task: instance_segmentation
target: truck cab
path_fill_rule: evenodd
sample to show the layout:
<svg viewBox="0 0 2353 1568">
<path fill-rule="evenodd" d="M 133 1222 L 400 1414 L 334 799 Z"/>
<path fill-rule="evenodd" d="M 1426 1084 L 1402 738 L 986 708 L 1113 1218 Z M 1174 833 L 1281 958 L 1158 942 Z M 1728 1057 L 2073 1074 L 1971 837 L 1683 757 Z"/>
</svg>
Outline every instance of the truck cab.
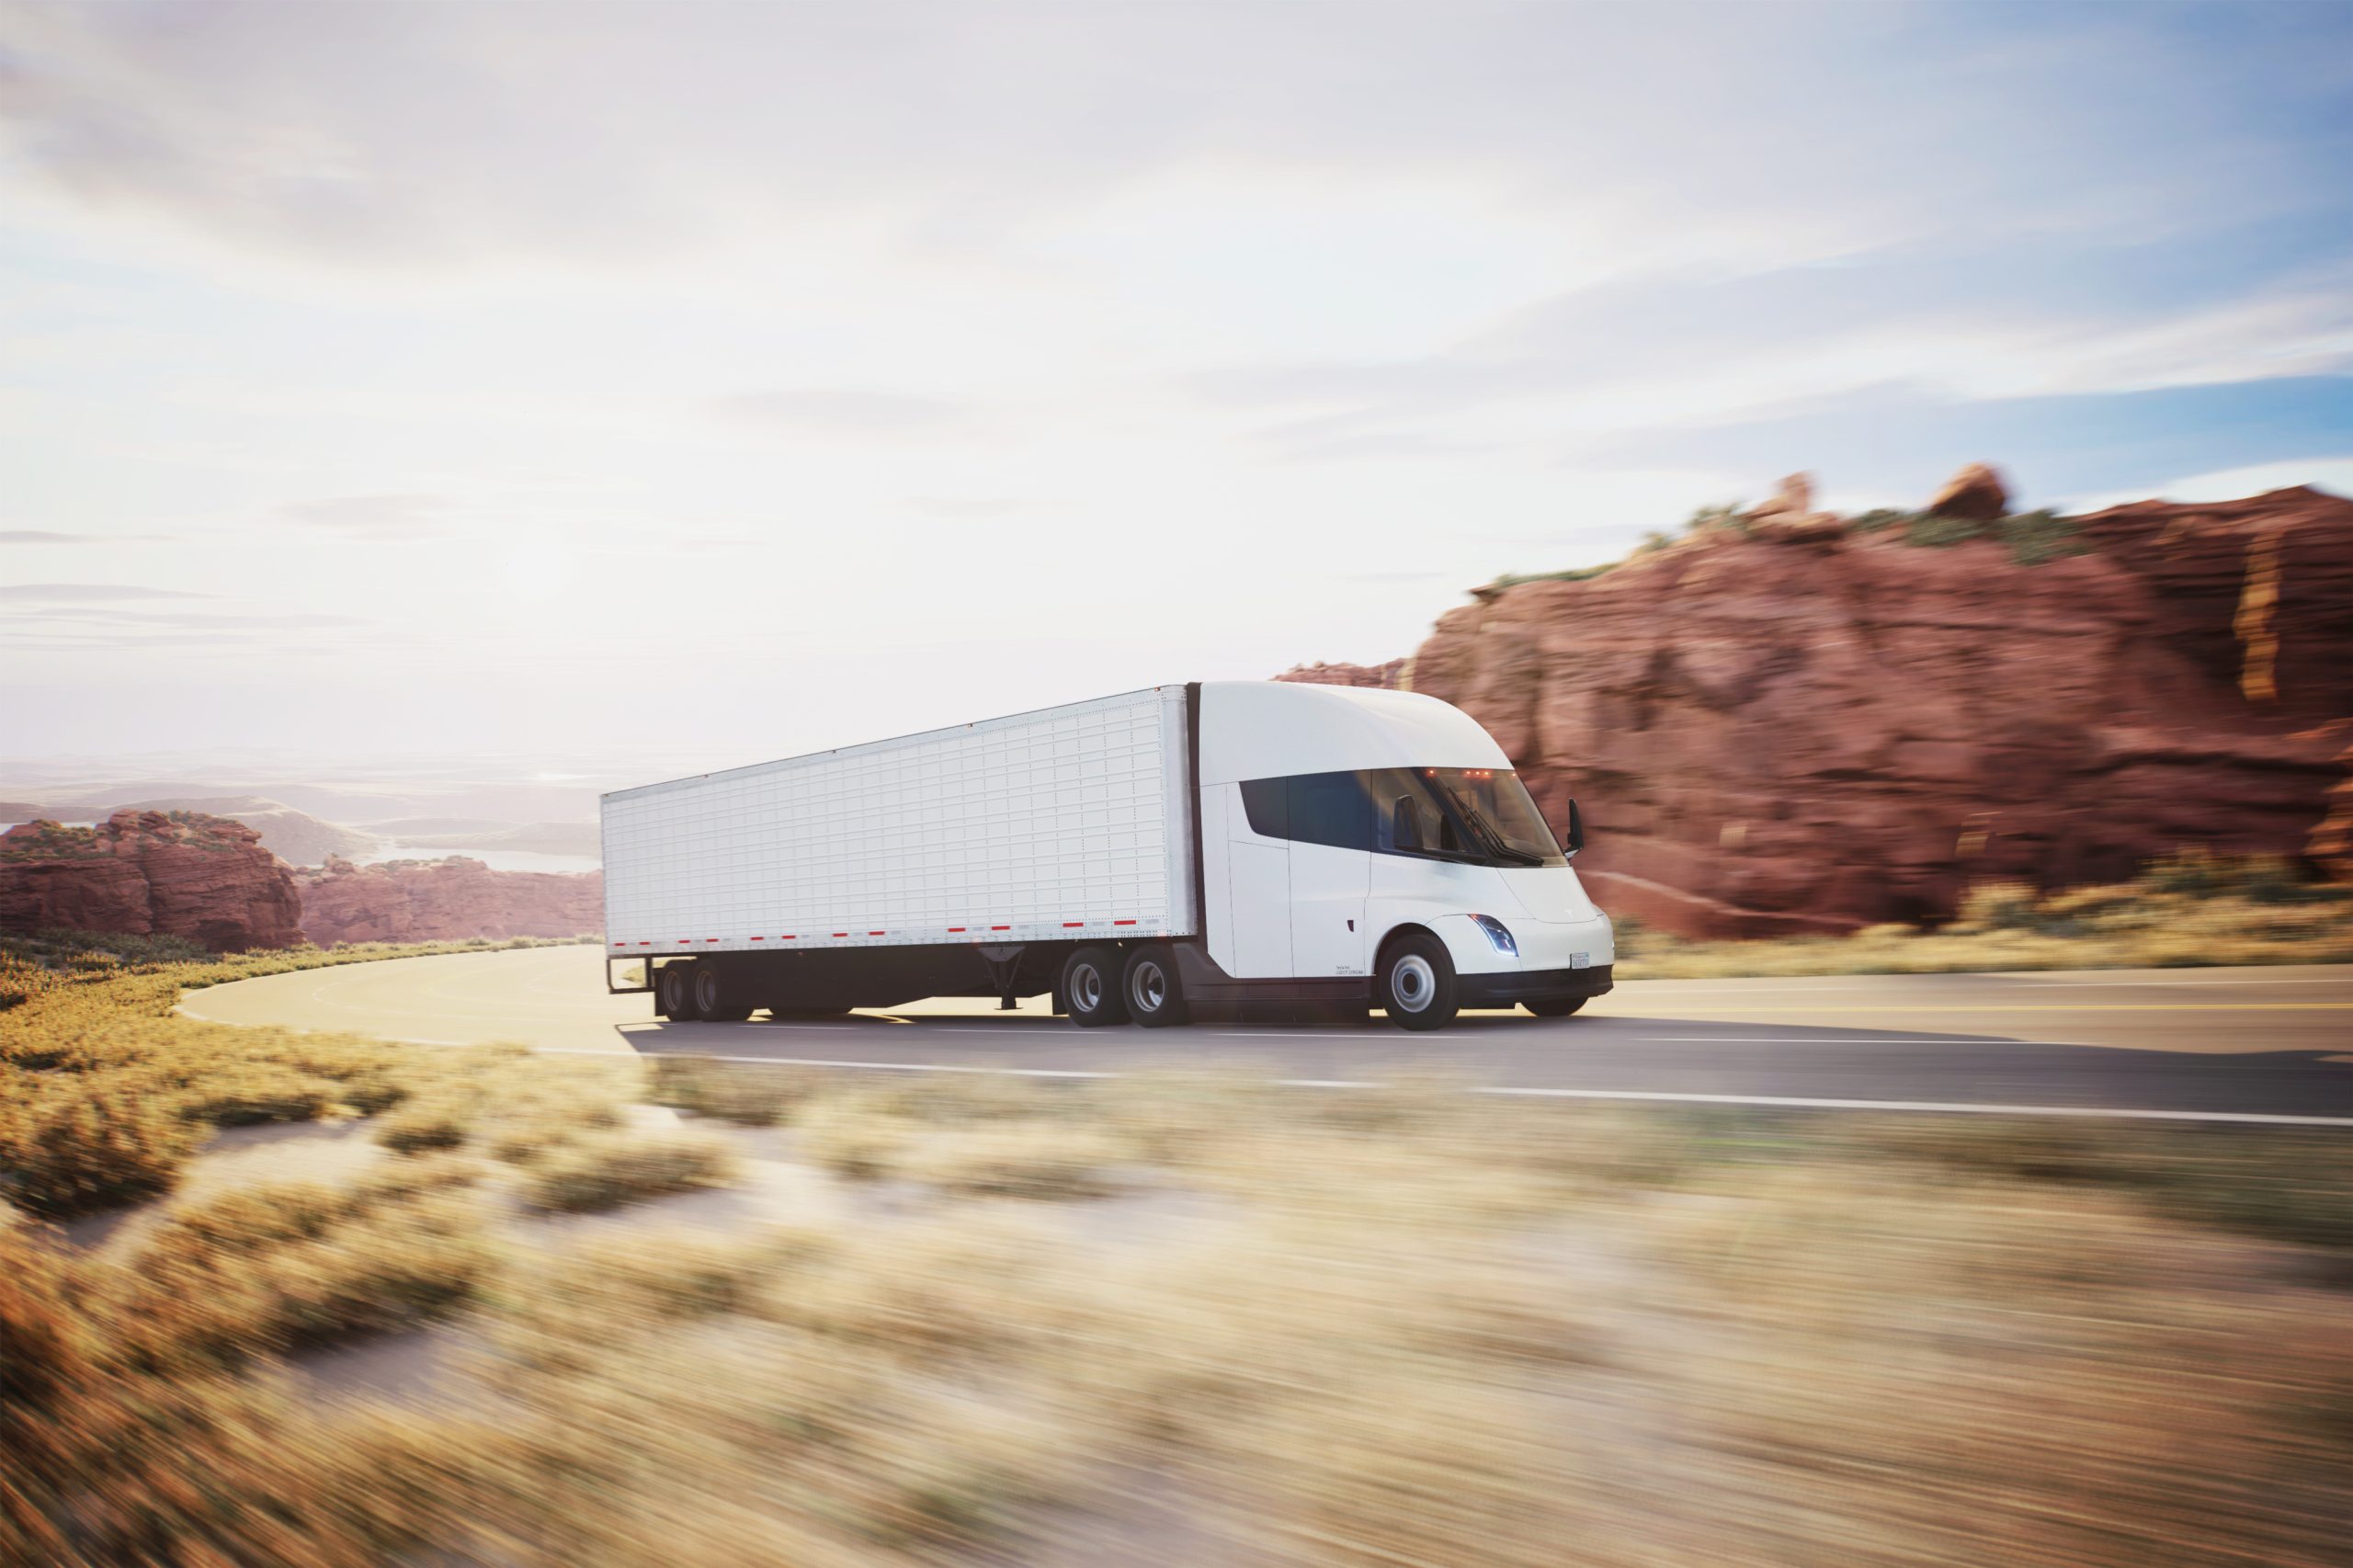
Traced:
<svg viewBox="0 0 2353 1568">
<path fill-rule="evenodd" d="M 1438 1028 L 1461 1007 L 1525 1006 L 1540 1016 L 1563 1016 L 1609 988 L 1614 954 L 1610 922 L 1588 899 L 1570 862 L 1579 844 L 1560 842 L 1497 744 L 1465 712 L 1434 698 L 1404 692 L 1271 682 L 1220 682 L 1199 687 L 1197 791 L 1205 939 L 1186 990 L 1202 1000 L 1289 993 L 1304 1002 L 1368 1000 L 1406 1028 Z"/>
</svg>

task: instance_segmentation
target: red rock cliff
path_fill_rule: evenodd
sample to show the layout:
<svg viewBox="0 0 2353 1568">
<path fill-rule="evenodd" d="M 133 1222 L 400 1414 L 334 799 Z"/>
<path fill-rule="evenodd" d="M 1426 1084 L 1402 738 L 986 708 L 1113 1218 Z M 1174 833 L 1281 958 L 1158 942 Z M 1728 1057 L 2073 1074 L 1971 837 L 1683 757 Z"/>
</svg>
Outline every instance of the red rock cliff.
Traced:
<svg viewBox="0 0 2353 1568">
<path fill-rule="evenodd" d="M 1584 581 L 1537 581 L 1489 591 L 1447 615 L 1392 683 L 1452 700 L 1480 719 L 1520 767 L 1550 812 L 1573 793 L 1584 808 L 1591 846 L 1578 865 L 1608 908 L 1689 935 L 1763 935 L 1942 916 L 1971 881 L 2008 876 L 2053 886 L 2125 878 L 2145 860 L 2193 844 L 2222 853 L 2327 854 L 2315 839 L 2353 728 L 2353 502 L 2295 488 L 2217 506 L 2141 503 L 2073 519 L 2082 553 L 2028 565 L 1995 538 L 1923 548 L 1901 527 L 1870 530 L 1826 517 L 1711 529 Z"/>
<path fill-rule="evenodd" d="M 452 857 L 437 860 L 405 860 L 362 867 L 332 857 L 323 869 L 299 870 L 304 934 L 318 946 L 372 941 L 405 942 L 519 937 L 571 937 L 602 930 L 602 873 L 500 872 L 471 858 Z"/>
<path fill-rule="evenodd" d="M 299 945 L 300 902 L 289 867 L 259 845 L 258 834 L 238 823 L 200 813 L 124 810 L 96 828 L 69 828 L 46 821 L 21 824 L 0 836 L 0 930 L 28 931 L 51 926 L 136 935 L 172 935 L 194 938 L 214 951 Z"/>
</svg>

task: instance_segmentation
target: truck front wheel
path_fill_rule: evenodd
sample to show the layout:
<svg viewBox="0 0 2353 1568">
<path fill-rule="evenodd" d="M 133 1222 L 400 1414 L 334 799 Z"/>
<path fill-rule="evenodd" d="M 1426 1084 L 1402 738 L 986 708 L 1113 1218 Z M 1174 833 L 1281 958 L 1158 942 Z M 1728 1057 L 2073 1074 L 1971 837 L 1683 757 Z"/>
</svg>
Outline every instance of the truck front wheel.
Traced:
<svg viewBox="0 0 2353 1568">
<path fill-rule="evenodd" d="M 1163 944 L 1153 944 L 1138 949 L 1127 960 L 1123 989 L 1129 1014 L 1133 1022 L 1144 1028 L 1170 1027 L 1186 1022 L 1186 1009 L 1172 950 Z"/>
<path fill-rule="evenodd" d="M 1091 946 L 1078 949 L 1068 959 L 1063 971 L 1061 989 L 1072 1022 L 1081 1027 L 1097 1027 L 1127 1023 L 1130 1019 L 1122 991 L 1123 970 L 1116 950 Z"/>
<path fill-rule="evenodd" d="M 1395 941 L 1383 955 L 1379 972 L 1379 999 L 1392 1023 L 1415 1032 L 1438 1029 L 1453 1020 L 1460 1009 L 1454 967 L 1443 944 L 1428 935 L 1408 935 Z"/>
</svg>

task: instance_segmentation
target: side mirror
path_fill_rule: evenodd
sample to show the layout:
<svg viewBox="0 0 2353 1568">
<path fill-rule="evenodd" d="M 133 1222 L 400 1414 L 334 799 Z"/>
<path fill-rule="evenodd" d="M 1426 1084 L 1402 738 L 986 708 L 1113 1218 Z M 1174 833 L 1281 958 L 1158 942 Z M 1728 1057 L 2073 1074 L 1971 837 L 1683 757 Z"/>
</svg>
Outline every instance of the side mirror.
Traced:
<svg viewBox="0 0 2353 1568">
<path fill-rule="evenodd" d="M 1392 840 L 1395 849 L 1418 851 L 1423 848 L 1419 836 L 1417 815 L 1411 797 L 1399 797 L 1394 801 L 1392 813 Z"/>
<path fill-rule="evenodd" d="M 1574 858 L 1584 846 L 1584 832 L 1580 810 L 1575 800 L 1572 798 L 1568 803 L 1565 822 L 1561 832 L 1562 847 L 1565 856 Z"/>
</svg>

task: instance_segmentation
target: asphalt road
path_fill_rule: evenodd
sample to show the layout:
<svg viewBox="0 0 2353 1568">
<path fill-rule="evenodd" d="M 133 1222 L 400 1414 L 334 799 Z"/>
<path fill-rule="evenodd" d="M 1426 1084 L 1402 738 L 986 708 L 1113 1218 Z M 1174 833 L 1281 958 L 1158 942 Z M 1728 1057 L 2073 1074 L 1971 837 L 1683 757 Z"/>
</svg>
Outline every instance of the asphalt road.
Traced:
<svg viewBox="0 0 2353 1568">
<path fill-rule="evenodd" d="M 1361 1023 L 1080 1030 L 1031 1006 L 1007 1015 L 984 1003 L 939 1003 L 810 1023 L 666 1024 L 652 1019 L 650 997 L 603 993 L 600 950 L 585 945 L 382 961 L 259 978 L 188 994 L 181 1011 L 222 1022 L 358 1032 L 438 1044 L 517 1041 L 548 1051 L 697 1054 L 902 1071 L 1002 1071 L 1089 1076 L 1171 1064 L 1233 1064 L 1297 1081 L 1356 1084 L 1413 1071 L 1446 1073 L 1490 1093 L 1597 1097 L 2260 1120 L 2314 1120 L 2353 1127 L 2353 967 L 1628 982 L 1571 1019 L 1544 1021 L 1516 1013 L 1471 1013 L 1438 1035 L 1406 1035 L 1375 1016 Z"/>
</svg>

